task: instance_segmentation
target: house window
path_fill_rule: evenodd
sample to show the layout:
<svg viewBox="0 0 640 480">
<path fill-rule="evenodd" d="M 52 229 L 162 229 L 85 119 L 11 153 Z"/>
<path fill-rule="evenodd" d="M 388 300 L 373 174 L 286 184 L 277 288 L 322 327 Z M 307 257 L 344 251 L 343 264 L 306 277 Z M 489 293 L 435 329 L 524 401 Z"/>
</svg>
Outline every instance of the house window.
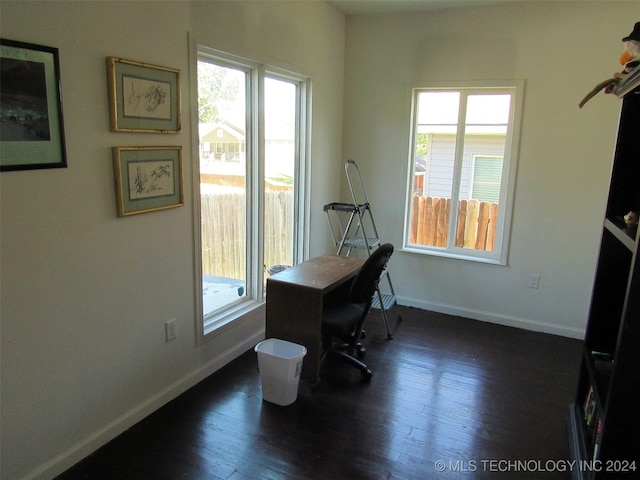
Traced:
<svg viewBox="0 0 640 480">
<path fill-rule="evenodd" d="M 500 191 L 502 175 L 503 160 L 502 156 L 474 155 L 472 182 L 472 189 L 470 198 L 476 199 L 480 201 L 498 203 Z"/>
<path fill-rule="evenodd" d="M 455 87 L 415 88 L 413 94 L 412 135 L 404 245 L 405 250 L 421 253 L 502 264 L 506 264 L 509 230 L 515 173 L 522 86 L 521 81 L 506 85 L 487 85 L 459 88 Z"/>
<path fill-rule="evenodd" d="M 295 265 L 302 257 L 307 240 L 305 235 L 306 201 L 305 167 L 307 156 L 307 104 L 308 80 L 299 76 L 198 46 L 197 71 L 200 193 L 197 202 L 197 236 L 201 253 L 197 282 L 200 291 L 201 327 L 199 331 L 201 339 L 261 305 L 264 301 L 264 288 L 267 276 L 280 266 Z"/>
</svg>

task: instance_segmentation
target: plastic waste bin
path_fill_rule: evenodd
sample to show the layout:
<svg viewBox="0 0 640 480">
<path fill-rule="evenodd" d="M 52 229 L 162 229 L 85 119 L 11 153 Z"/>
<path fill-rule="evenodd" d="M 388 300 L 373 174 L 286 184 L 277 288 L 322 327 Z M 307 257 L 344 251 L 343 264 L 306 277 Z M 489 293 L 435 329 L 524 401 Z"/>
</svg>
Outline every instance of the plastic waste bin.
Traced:
<svg viewBox="0 0 640 480">
<path fill-rule="evenodd" d="M 256 345 L 254 349 L 257 354 L 259 368 L 261 379 L 263 400 L 282 406 L 290 405 L 297 400 L 299 381 L 304 357 L 308 351 L 304 346 L 278 339 L 271 338 L 262 341 Z"/>
</svg>

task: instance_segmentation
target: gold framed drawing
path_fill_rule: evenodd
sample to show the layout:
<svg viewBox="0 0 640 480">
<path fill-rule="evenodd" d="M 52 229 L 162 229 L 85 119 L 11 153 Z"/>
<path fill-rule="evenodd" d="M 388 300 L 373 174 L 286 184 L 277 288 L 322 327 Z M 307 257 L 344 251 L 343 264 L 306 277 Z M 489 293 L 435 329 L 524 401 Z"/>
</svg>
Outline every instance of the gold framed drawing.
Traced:
<svg viewBox="0 0 640 480">
<path fill-rule="evenodd" d="M 111 131 L 118 132 L 176 133 L 181 132 L 181 70 L 112 57 L 107 58 L 110 123 Z"/>
<path fill-rule="evenodd" d="M 161 210 L 184 206 L 182 165 L 182 146 L 161 146 L 157 147 L 112 147 L 116 195 L 117 213 L 119 217 Z"/>
</svg>

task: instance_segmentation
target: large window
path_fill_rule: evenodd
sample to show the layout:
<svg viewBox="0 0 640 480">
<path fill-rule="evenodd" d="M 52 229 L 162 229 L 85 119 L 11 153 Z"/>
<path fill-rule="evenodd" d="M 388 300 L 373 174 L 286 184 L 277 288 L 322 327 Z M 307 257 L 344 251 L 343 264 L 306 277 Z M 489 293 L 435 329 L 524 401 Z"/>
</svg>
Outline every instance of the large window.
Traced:
<svg viewBox="0 0 640 480">
<path fill-rule="evenodd" d="M 506 262 L 517 148 L 517 129 L 520 105 L 521 84 L 457 88 L 416 88 L 413 92 L 412 135 L 404 248 L 410 251 L 503 264 Z"/>
<path fill-rule="evenodd" d="M 264 287 L 267 276 L 282 268 L 297 263 L 303 254 L 305 246 L 304 226 L 306 213 L 305 190 L 305 175 L 308 79 L 199 47 L 197 66 L 199 167 L 200 192 L 197 213 L 201 262 L 197 280 L 201 293 L 202 336 L 209 334 L 255 308 L 264 301 Z"/>
</svg>

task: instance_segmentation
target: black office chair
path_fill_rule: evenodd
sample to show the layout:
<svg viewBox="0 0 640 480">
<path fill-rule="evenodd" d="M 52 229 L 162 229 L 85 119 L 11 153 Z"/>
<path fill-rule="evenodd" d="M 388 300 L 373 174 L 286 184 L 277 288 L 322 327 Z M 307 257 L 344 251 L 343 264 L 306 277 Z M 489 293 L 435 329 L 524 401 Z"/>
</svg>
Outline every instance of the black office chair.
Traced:
<svg viewBox="0 0 640 480">
<path fill-rule="evenodd" d="M 363 337 L 363 323 L 368 314 L 371 307 L 373 296 L 376 291 L 379 280 L 393 252 L 393 245 L 386 243 L 372 252 L 351 284 L 347 298 L 337 304 L 329 305 L 323 313 L 322 324 L 322 345 L 323 353 L 321 365 L 328 356 L 344 361 L 359 369 L 365 381 L 369 381 L 373 373 L 361 360 L 366 352 L 359 340 Z M 339 339 L 338 344 L 333 339 Z"/>
</svg>

